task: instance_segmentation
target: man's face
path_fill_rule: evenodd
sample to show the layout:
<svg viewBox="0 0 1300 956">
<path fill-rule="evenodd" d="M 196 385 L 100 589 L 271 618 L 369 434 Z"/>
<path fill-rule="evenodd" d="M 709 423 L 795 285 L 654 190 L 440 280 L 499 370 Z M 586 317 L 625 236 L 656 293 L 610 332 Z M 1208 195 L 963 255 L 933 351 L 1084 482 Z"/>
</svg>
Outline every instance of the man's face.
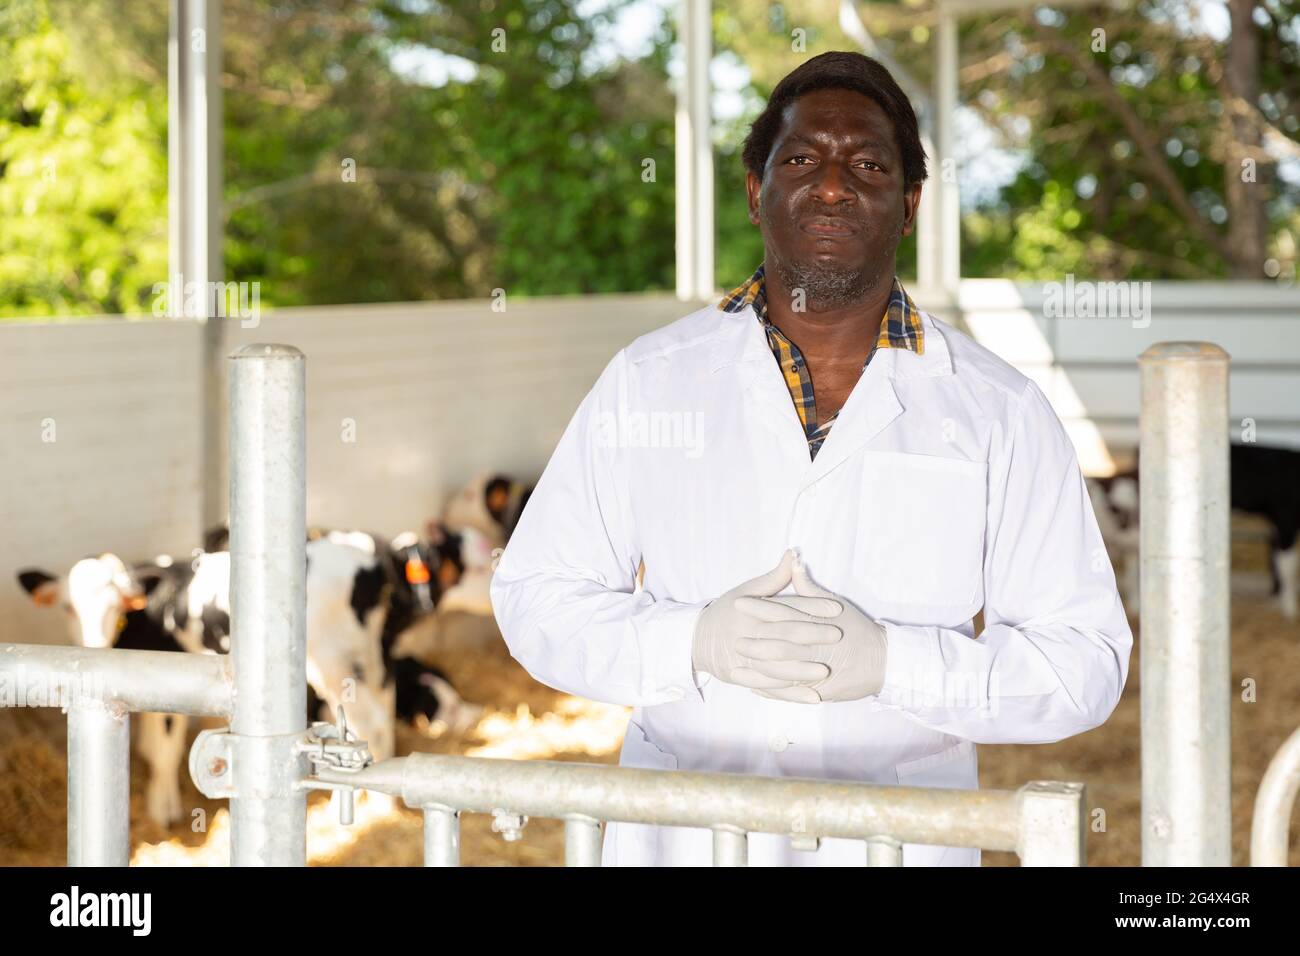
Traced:
<svg viewBox="0 0 1300 956">
<path fill-rule="evenodd" d="M 750 220 L 761 227 L 765 242 L 767 273 L 777 275 L 788 290 L 803 289 L 809 306 L 823 310 L 856 304 L 883 282 L 892 283 L 895 251 L 901 238 L 912 231 L 922 185 L 918 183 L 904 192 L 902 160 L 891 121 L 875 100 L 854 91 L 834 89 L 809 92 L 786 107 L 761 183 L 751 172 L 747 177 Z M 819 226 L 817 217 L 826 217 L 830 222 Z"/>
</svg>

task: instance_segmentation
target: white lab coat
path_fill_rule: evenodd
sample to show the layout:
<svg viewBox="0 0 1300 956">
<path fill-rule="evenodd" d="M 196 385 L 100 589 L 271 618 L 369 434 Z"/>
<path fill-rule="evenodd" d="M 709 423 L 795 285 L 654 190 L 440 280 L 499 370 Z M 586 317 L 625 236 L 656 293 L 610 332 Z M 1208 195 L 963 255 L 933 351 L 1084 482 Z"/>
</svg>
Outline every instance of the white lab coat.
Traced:
<svg viewBox="0 0 1300 956">
<path fill-rule="evenodd" d="M 924 313 L 924 353 L 879 349 L 852 391 L 814 462 L 793 402 L 752 308 L 729 314 L 710 306 L 636 339 L 610 361 L 566 428 L 495 571 L 490 590 L 495 615 L 513 656 L 540 682 L 575 695 L 634 707 L 619 760 L 625 766 L 839 779 L 916 786 L 978 788 L 976 743 L 1050 743 L 1097 727 L 1114 710 L 1126 680 L 1132 636 L 1071 442 L 1041 390 L 1017 370 L 950 326 Z M 771 700 L 691 669 L 691 641 L 701 607 L 739 583 L 774 568 L 786 547 L 798 547 L 815 581 L 846 598 L 887 628 L 886 684 L 879 696 L 813 705 Z M 612 822 L 605 831 L 603 865 L 709 865 L 711 831 Z M 793 850 L 787 835 L 750 834 L 750 865 L 862 865 L 864 843 L 828 838 L 817 851 Z M 979 850 L 904 843 L 904 865 L 979 865 Z M 975 637 L 973 616 L 983 607 L 985 628 Z M 644 589 L 634 592 L 636 571 L 644 558 Z"/>
</svg>

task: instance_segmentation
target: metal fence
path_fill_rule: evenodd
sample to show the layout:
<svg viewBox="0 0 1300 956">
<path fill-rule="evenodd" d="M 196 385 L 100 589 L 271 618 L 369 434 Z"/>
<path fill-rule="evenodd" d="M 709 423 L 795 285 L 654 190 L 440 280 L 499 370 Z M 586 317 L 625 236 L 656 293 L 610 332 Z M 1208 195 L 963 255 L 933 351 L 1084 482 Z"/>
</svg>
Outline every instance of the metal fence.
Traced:
<svg viewBox="0 0 1300 956">
<path fill-rule="evenodd" d="M 1300 729 L 1297 729 L 1281 747 L 1270 763 L 1257 793 L 1252 823 L 1251 846 L 1251 866 L 1287 867 L 1289 840 L 1289 824 L 1300 787 Z"/>
<path fill-rule="evenodd" d="M 304 865 L 306 794 L 311 789 L 339 790 L 342 821 L 350 822 L 352 793 L 360 788 L 391 794 L 424 813 L 426 865 L 457 865 L 460 812 L 493 813 L 495 830 L 513 838 L 530 816 L 564 819 L 568 865 L 599 865 L 602 820 L 712 829 L 714 865 L 744 865 L 749 832 L 788 834 L 797 848 L 814 849 L 822 837 L 862 840 L 864 865 L 901 866 L 903 842 L 1015 851 L 1024 865 L 1082 865 L 1084 861 L 1084 786 L 1076 783 L 1032 782 L 1017 791 L 934 789 L 806 779 L 638 769 L 540 761 L 511 761 L 418 754 L 371 764 L 364 742 L 352 739 L 345 727 L 305 722 L 305 383 L 303 354 L 289 346 L 252 345 L 231 355 L 231 603 L 233 646 L 230 657 L 0 644 L 0 685 L 19 691 L 3 704 L 68 708 L 68 860 L 71 865 L 125 865 L 128 861 L 128 714 L 136 710 L 230 717 L 229 728 L 202 731 L 190 752 L 189 769 L 201 793 L 231 800 L 233 865 Z M 1280 826 L 1284 861 L 1288 813 L 1295 796 L 1300 733 L 1261 792 L 1260 808 L 1272 829 L 1257 828 L 1256 839 L 1275 847 Z M 1187 368 L 1197 357 L 1180 353 L 1164 356 L 1170 367 Z M 1182 401 L 1176 388 L 1152 392 L 1157 402 Z M 1189 454 L 1190 445 L 1170 445 L 1169 455 Z M 1177 562 L 1166 562 L 1165 574 L 1183 574 Z M 1171 705 L 1162 712 L 1170 719 L 1182 714 Z"/>
</svg>

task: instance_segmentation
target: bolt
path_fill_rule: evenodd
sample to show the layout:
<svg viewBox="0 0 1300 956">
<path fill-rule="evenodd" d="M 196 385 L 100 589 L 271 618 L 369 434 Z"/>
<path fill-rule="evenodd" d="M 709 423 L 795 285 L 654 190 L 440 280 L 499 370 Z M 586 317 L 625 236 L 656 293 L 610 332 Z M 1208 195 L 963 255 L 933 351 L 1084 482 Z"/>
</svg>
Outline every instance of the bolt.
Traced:
<svg viewBox="0 0 1300 956">
<path fill-rule="evenodd" d="M 211 760 L 208 767 L 209 774 L 214 777 L 224 775 L 228 766 L 226 760 L 218 757 Z"/>
</svg>

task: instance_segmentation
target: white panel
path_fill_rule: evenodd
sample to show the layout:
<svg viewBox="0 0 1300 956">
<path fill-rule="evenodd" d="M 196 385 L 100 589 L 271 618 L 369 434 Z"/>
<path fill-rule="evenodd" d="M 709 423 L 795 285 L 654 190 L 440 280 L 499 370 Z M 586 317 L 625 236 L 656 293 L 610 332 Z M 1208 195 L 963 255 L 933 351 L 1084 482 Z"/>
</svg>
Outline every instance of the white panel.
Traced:
<svg viewBox="0 0 1300 956">
<path fill-rule="evenodd" d="M 84 322 L 53 324 L 0 324 L 0 447 L 5 467 L 0 470 L 0 539 L 6 543 L 0 558 L 0 640 L 47 642 L 67 639 L 60 610 L 35 608 L 15 580 L 18 569 L 34 566 L 60 573 L 81 557 L 107 550 L 119 551 L 130 560 L 167 552 L 184 552 L 199 540 L 198 479 L 198 328 L 190 322 L 146 321 Z M 43 420 L 53 419 L 55 442 L 43 441 Z"/>
<path fill-rule="evenodd" d="M 267 312 L 256 329 L 231 328 L 232 346 L 252 341 L 286 341 L 307 354 L 309 520 L 321 524 L 358 526 L 389 534 L 421 525 L 440 512 L 444 500 L 480 470 L 496 470 L 535 480 L 580 401 L 611 357 L 640 334 L 666 324 L 699 307 L 669 296 L 601 296 L 510 300 L 505 312 L 493 312 L 487 301 L 325 307 Z M 343 442 L 342 419 L 356 422 L 356 443 Z"/>
<path fill-rule="evenodd" d="M 1259 441 L 1300 448 L 1300 291 L 1264 282 L 1198 283 L 1150 282 L 1150 321 L 1102 318 L 1047 318 L 1042 314 L 1049 283 L 1015 283 L 999 280 L 964 280 L 959 295 L 965 327 L 976 339 L 1041 384 L 1073 435 L 1082 433 L 1073 424 L 1092 420 L 1113 453 L 1121 454 L 1136 445 L 1138 408 L 1137 356 L 1157 341 L 1208 340 L 1223 346 L 1232 358 L 1231 403 L 1233 435 L 1238 434 L 1243 416 L 1257 420 Z"/>
<path fill-rule="evenodd" d="M 668 295 L 609 295 L 510 300 L 506 313 L 493 312 L 485 300 L 269 310 L 253 330 L 231 319 L 229 348 L 255 341 L 288 341 L 308 355 L 308 521 L 391 533 L 421 526 L 463 482 L 485 468 L 536 479 L 580 400 L 612 355 L 635 338 L 699 307 Z M 187 321 L 109 321 L 0 324 L 0 442 L 7 468 L 0 470 L 0 533 L 7 546 L 0 562 L 0 639 L 61 639 L 58 616 L 32 609 L 13 578 L 17 568 L 36 565 L 59 571 L 79 557 L 111 548 L 134 560 L 166 551 L 182 554 L 199 541 L 199 329 Z M 1259 440 L 1300 446 L 1300 323 L 1294 321 L 1296 293 L 1259 283 L 1217 285 L 1154 284 L 1155 317 L 1146 331 L 1118 321 L 1043 319 L 1041 286 L 968 279 L 960 291 L 968 328 L 1041 384 L 1076 438 L 1098 431 L 1115 450 L 1136 443 L 1137 377 L 1134 356 L 1154 340 L 1209 337 L 1225 344 L 1238 363 L 1232 382 L 1232 415 L 1259 419 Z M 39 441 L 42 418 L 54 418 L 59 440 L 52 445 Z M 356 443 L 341 440 L 345 417 L 356 421 Z M 1246 370 L 1248 360 L 1269 366 Z"/>
<path fill-rule="evenodd" d="M 493 312 L 486 301 L 352 306 L 267 311 L 255 329 L 230 319 L 229 349 L 254 341 L 291 343 L 308 355 L 308 520 L 317 524 L 360 527 L 391 535 L 439 514 L 445 498 L 481 469 L 537 478 L 576 407 L 611 357 L 638 336 L 700 307 L 669 295 L 623 296 L 600 295 L 510 301 L 506 313 Z M 166 552 L 184 555 L 202 539 L 199 506 L 199 328 L 191 322 L 105 320 L 0 324 L 0 443 L 7 466 L 0 474 L 0 533 L 7 546 L 0 564 L 0 613 L 10 625 L 0 630 L 3 640 L 63 640 L 65 632 L 58 612 L 34 609 L 14 579 L 17 569 L 34 566 L 59 573 L 80 557 L 111 549 L 134 561 Z M 55 421 L 57 442 L 42 443 L 40 422 L 47 417 Z M 343 419 L 355 421 L 356 442 L 343 441 Z"/>
</svg>

